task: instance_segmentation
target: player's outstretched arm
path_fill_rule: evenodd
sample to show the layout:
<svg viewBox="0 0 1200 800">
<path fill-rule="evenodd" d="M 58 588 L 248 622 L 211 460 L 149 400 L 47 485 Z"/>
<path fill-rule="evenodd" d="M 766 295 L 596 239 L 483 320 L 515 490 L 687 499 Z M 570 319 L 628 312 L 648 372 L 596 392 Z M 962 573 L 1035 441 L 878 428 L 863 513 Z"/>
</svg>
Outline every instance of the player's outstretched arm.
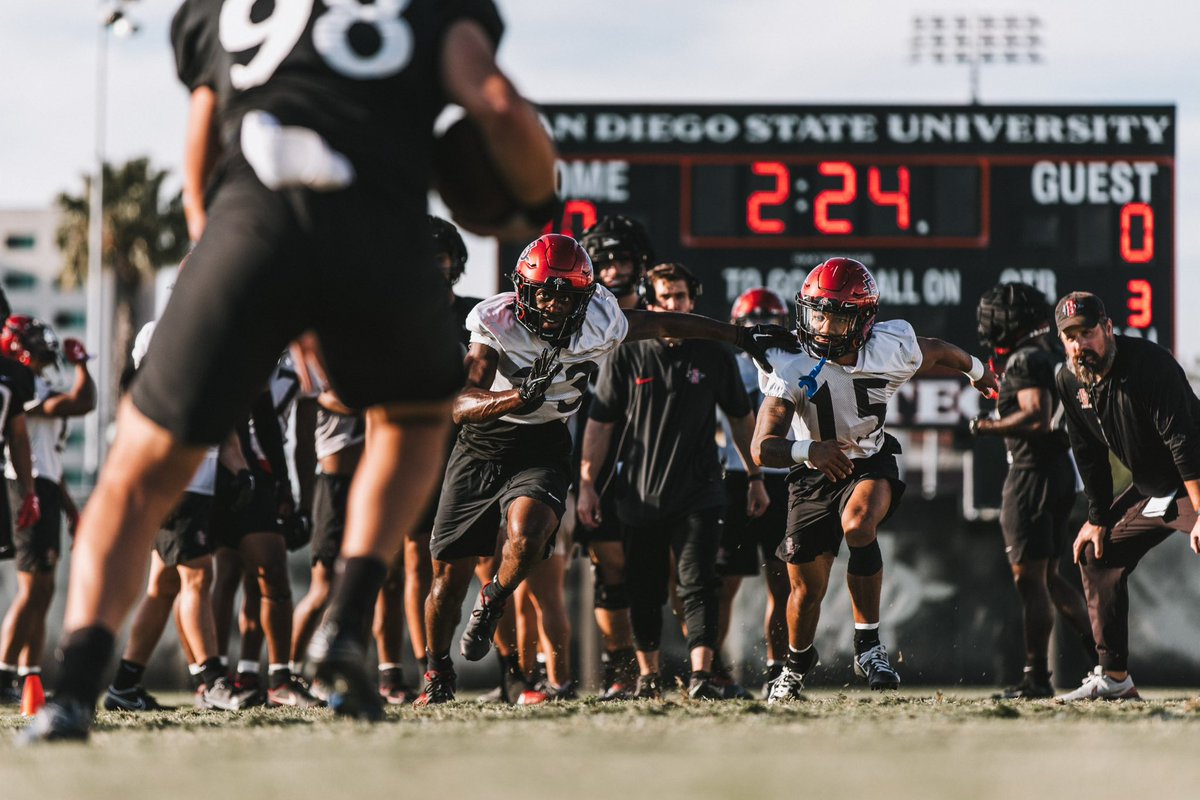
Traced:
<svg viewBox="0 0 1200 800">
<path fill-rule="evenodd" d="M 1049 389 L 1037 387 L 1028 387 L 1017 391 L 1018 409 L 1009 415 L 996 419 L 985 417 L 971 421 L 971 432 L 977 435 L 990 435 L 1027 438 L 1050 432 L 1052 421 L 1052 399 Z"/>
<path fill-rule="evenodd" d="M 69 417 L 86 415 L 96 408 L 96 385 L 86 366 L 87 354 L 76 340 L 67 339 L 66 343 L 74 343 L 71 348 L 65 348 L 64 356 L 74 365 L 75 377 L 73 385 L 67 392 L 54 395 L 46 399 L 38 409 L 30 413 L 40 413 L 46 416 Z"/>
<path fill-rule="evenodd" d="M 729 343 L 745 351 L 768 373 L 773 371 L 765 353 L 772 348 L 794 353 L 800 351 L 799 342 L 794 333 L 781 326 L 773 325 L 735 326 L 695 314 L 667 312 L 652 312 L 641 310 L 624 310 L 629 326 L 625 341 L 649 339 L 707 339 Z"/>
<path fill-rule="evenodd" d="M 596 484 L 598 474 L 608 457 L 615 424 L 594 419 L 588 419 L 584 432 L 581 451 L 580 479 L 576 512 L 581 523 L 590 530 L 598 527 L 602 523 L 600 499 Z"/>
<path fill-rule="evenodd" d="M 920 375 L 928 372 L 939 366 L 962 372 L 967 375 L 975 389 L 985 396 L 994 397 L 998 392 L 998 380 L 990 367 L 957 346 L 939 339 L 933 338 L 917 337 L 922 354 L 922 363 L 915 374 Z"/>
</svg>

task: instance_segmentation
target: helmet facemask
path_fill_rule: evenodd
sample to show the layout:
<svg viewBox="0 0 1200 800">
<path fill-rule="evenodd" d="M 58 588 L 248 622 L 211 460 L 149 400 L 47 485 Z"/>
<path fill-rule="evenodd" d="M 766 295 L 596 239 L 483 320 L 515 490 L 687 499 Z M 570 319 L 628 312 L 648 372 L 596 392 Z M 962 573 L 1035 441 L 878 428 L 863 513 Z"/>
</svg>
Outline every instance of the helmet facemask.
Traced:
<svg viewBox="0 0 1200 800">
<path fill-rule="evenodd" d="M 567 279 L 553 278 L 543 283 L 530 282 L 517 272 L 512 277 L 516 290 L 515 310 L 517 321 L 538 338 L 557 345 L 565 344 L 583 326 L 589 304 L 595 290 L 595 283 L 583 288 L 574 287 Z M 547 313 L 538 304 L 538 292 L 543 289 L 569 298 L 574 302 L 561 324 L 549 329 L 545 327 Z"/>
<path fill-rule="evenodd" d="M 803 347 L 813 357 L 835 360 L 862 349 L 869 335 L 877 310 L 874 305 L 861 305 L 823 298 L 801 297 L 798 306 L 797 334 Z"/>
</svg>

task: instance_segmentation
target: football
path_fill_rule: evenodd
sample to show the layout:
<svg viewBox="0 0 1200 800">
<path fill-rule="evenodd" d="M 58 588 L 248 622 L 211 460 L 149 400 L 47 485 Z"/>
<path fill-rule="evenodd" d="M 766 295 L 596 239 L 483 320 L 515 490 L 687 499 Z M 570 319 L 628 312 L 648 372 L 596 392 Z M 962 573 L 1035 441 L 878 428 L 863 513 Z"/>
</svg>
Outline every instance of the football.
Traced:
<svg viewBox="0 0 1200 800">
<path fill-rule="evenodd" d="M 455 221 L 466 228 L 480 227 L 487 228 L 503 223 L 520 210 L 520 205 L 507 188 L 487 149 L 481 131 L 469 118 L 463 117 L 448 128 L 434 143 L 433 156 L 434 186 L 451 212 Z"/>
</svg>

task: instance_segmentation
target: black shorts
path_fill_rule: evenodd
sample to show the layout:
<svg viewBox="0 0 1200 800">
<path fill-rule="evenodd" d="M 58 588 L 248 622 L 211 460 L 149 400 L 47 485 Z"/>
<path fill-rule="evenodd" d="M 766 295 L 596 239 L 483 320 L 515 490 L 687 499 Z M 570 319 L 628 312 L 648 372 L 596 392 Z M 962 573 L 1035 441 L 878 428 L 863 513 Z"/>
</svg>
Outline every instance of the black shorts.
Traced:
<svg viewBox="0 0 1200 800">
<path fill-rule="evenodd" d="M 15 545 L 13 539 L 13 531 L 14 523 L 9 501 L 9 492 L 0 492 L 0 561 L 13 559 L 15 555 Z"/>
<path fill-rule="evenodd" d="M 512 454 L 500 460 L 489 460 L 470 453 L 459 442 L 452 451 L 443 483 L 430 545 L 432 558 L 442 561 L 452 561 L 467 557 L 494 555 L 496 548 L 497 532 L 512 502 L 521 497 L 530 497 L 550 506 L 560 520 L 565 510 L 565 501 L 570 485 L 569 450 L 553 453 L 531 451 Z M 548 541 L 545 558 L 553 552 L 555 536 Z"/>
<path fill-rule="evenodd" d="M 136 407 L 184 444 L 217 444 L 250 407 L 288 343 L 304 331 L 314 330 L 320 339 L 327 373 L 342 402 L 355 409 L 386 403 L 434 402 L 447 399 L 461 388 L 464 376 L 457 324 L 447 299 L 445 281 L 433 261 L 425 207 L 408 207 L 361 184 L 339 191 L 267 190 L 240 157 L 226 167 L 213 192 L 205 233 L 185 263 L 131 391 Z"/>
<path fill-rule="evenodd" d="M 54 572 L 61 554 L 62 522 L 62 509 L 61 490 L 59 484 L 51 480 L 39 477 L 34 479 L 35 489 L 40 505 L 41 517 L 32 528 L 15 529 L 13 534 L 16 567 L 19 571 L 37 573 Z M 10 507 L 19 509 L 23 500 L 16 481 L 9 480 L 7 493 Z"/>
<path fill-rule="evenodd" d="M 255 490 L 251 502 L 245 507 L 236 511 L 232 510 L 231 505 L 235 497 L 234 475 L 222 466 L 218 466 L 211 523 L 217 547 L 238 548 L 243 537 L 253 533 L 281 533 L 274 479 L 269 473 L 252 467 L 255 478 Z"/>
<path fill-rule="evenodd" d="M 1067 547 L 1068 519 L 1074 505 L 1076 494 L 1076 477 L 1071 461 L 1065 456 L 1043 469 L 1010 468 L 1003 487 L 1000 519 L 1007 557 L 1012 565 L 1028 560 L 1057 557 Z"/>
<path fill-rule="evenodd" d="M 154 547 L 166 566 L 173 567 L 212 554 L 216 546 L 215 538 L 212 533 L 211 521 L 214 504 L 213 496 L 189 492 L 185 492 L 182 499 L 162 526 L 156 536 Z"/>
<path fill-rule="evenodd" d="M 312 503 L 313 525 L 313 536 L 311 544 L 311 565 L 323 564 L 326 568 L 332 568 L 340 553 L 345 527 L 347 502 L 352 476 L 317 473 L 315 480 Z"/>
<path fill-rule="evenodd" d="M 757 574 L 760 566 L 769 561 L 778 561 L 776 551 L 787 529 L 789 492 L 786 473 L 764 473 L 764 485 L 771 503 L 762 517 L 750 518 L 746 515 L 746 495 L 748 487 L 745 471 L 732 471 L 726 472 L 725 489 L 729 501 L 724 511 L 724 522 L 717 560 L 717 572 L 723 576 L 748 576 Z"/>
<path fill-rule="evenodd" d="M 625 532 L 617 511 L 615 481 L 609 484 L 600 496 L 601 502 L 601 524 L 595 528 L 588 528 L 577 519 L 574 529 L 574 539 L 582 548 L 594 543 L 623 543 L 625 539 Z"/>
<path fill-rule="evenodd" d="M 776 551 L 777 556 L 786 563 L 799 564 L 811 562 L 821 554 L 838 555 L 844 535 L 841 515 L 855 487 L 864 480 L 886 480 L 892 485 L 891 502 L 882 522 L 892 515 L 903 495 L 906 486 L 900 479 L 895 455 L 900 452 L 900 446 L 892 436 L 885 436 L 885 444 L 879 452 L 867 458 L 853 460 L 854 470 L 850 478 L 835 482 L 828 479 L 820 471 L 803 467 L 789 475 L 789 499 L 786 535 Z"/>
</svg>

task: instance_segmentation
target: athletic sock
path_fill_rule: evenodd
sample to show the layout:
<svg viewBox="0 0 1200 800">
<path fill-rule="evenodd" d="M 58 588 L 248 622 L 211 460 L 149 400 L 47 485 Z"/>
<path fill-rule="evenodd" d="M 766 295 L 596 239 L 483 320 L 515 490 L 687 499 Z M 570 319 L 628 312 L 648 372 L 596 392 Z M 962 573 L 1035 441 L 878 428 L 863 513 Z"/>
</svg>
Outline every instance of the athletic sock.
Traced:
<svg viewBox="0 0 1200 800">
<path fill-rule="evenodd" d="M 1039 685 L 1047 685 L 1050 681 L 1050 674 L 1048 665 L 1048 661 L 1046 657 L 1029 659 L 1024 669 L 1024 674 L 1033 683 Z"/>
<path fill-rule="evenodd" d="M 433 672 L 453 672 L 453 662 L 449 650 L 439 653 L 433 653 L 427 649 L 426 654 L 427 666 L 427 670 Z"/>
<path fill-rule="evenodd" d="M 15 687 L 17 682 L 17 666 L 4 663 L 0 663 L 0 688 L 11 687 Z"/>
<path fill-rule="evenodd" d="M 872 648 L 881 644 L 879 636 L 879 623 L 855 623 L 854 640 L 855 653 L 858 655 L 863 653 Z"/>
<path fill-rule="evenodd" d="M 489 601 L 503 603 L 514 593 L 515 587 L 510 589 L 502 586 L 497 575 L 483 588 L 483 594 Z"/>
<path fill-rule="evenodd" d="M 380 663 L 378 673 L 379 683 L 380 689 L 391 689 L 400 688 L 404 685 L 402 668 L 399 664 L 393 663 Z"/>
<path fill-rule="evenodd" d="M 369 635 L 377 596 L 387 575 L 387 565 L 380 559 L 368 556 L 360 556 L 337 561 L 335 583 L 326 618 L 329 623 L 336 625 L 338 634 L 351 636 L 356 643 L 365 644 Z"/>
<path fill-rule="evenodd" d="M 113 689 L 117 691 L 127 691 L 134 688 L 141 683 L 146 667 L 142 665 L 122 658 L 112 684 Z"/>
<path fill-rule="evenodd" d="M 199 691 L 201 687 L 206 685 L 204 678 L 205 664 L 188 664 L 189 682 L 189 686 L 193 692 Z M 217 661 L 219 670 L 219 661 Z"/>
<path fill-rule="evenodd" d="M 811 644 L 802 650 L 796 650 L 789 645 L 788 652 L 786 659 L 786 665 L 789 670 L 803 675 L 808 673 L 812 668 L 816 662 L 817 654 L 815 648 Z"/>
<path fill-rule="evenodd" d="M 56 699 L 74 701 L 90 712 L 94 709 L 99 696 L 115 643 L 114 635 L 100 625 L 93 625 L 72 632 L 63 638 L 61 648 L 61 667 L 55 693 Z"/>
<path fill-rule="evenodd" d="M 224 675 L 225 669 L 218 657 L 212 657 L 198 665 L 199 669 L 197 676 L 201 684 L 207 687 L 212 687 L 216 681 Z"/>
</svg>

